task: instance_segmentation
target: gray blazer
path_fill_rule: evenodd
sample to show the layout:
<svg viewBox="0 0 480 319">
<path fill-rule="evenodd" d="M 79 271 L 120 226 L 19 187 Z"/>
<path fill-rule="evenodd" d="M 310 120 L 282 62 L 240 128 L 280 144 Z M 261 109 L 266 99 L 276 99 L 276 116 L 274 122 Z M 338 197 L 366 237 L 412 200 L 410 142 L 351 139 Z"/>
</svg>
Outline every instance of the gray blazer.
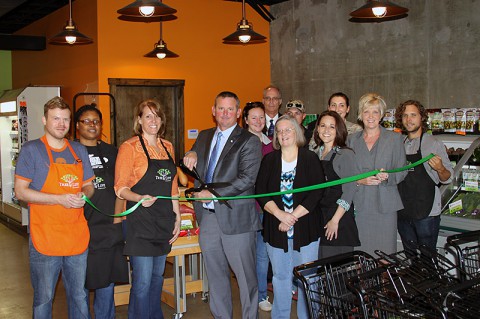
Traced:
<svg viewBox="0 0 480 319">
<path fill-rule="evenodd" d="M 261 142 L 258 137 L 237 125 L 232 132 L 219 157 L 213 176 L 213 182 L 226 182 L 231 183 L 231 186 L 217 189 L 218 193 L 223 196 L 233 196 L 250 195 L 254 194 L 255 190 L 254 186 L 262 158 L 261 147 Z M 229 200 L 232 210 L 225 205 L 217 202 L 214 203 L 216 216 L 220 227 L 225 234 L 236 234 L 254 231 L 261 229 L 261 225 L 258 213 L 256 212 L 254 199 L 242 199 L 238 200 Z M 201 178 L 205 179 L 208 162 L 210 147 L 216 128 L 212 128 L 200 132 L 196 141 L 191 150 L 197 153 L 197 161 L 196 168 Z M 203 209 L 203 203 L 195 200 L 194 205 L 197 218 L 201 227 Z M 197 180 L 194 185 L 198 186 Z"/>
<path fill-rule="evenodd" d="M 381 131 L 374 154 L 369 152 L 363 139 L 363 132 L 361 131 L 348 135 L 347 141 L 347 145 L 354 150 L 357 174 L 362 173 L 376 169 L 392 169 L 402 167 L 406 165 L 406 158 L 402 135 L 387 130 L 381 126 Z M 384 182 L 377 186 L 371 186 L 359 185 L 354 200 L 354 204 L 357 211 L 371 210 L 381 213 L 395 212 L 404 208 L 398 191 L 397 186 L 407 175 L 408 171 L 403 171 L 398 173 L 390 174 L 387 182 Z"/>
</svg>

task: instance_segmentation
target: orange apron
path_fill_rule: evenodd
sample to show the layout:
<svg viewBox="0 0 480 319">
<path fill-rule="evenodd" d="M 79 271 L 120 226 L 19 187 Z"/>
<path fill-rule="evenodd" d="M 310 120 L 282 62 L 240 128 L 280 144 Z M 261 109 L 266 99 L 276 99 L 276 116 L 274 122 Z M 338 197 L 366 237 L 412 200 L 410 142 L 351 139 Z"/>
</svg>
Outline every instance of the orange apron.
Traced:
<svg viewBox="0 0 480 319">
<path fill-rule="evenodd" d="M 72 208 L 68 209 L 60 205 L 50 205 L 34 204 L 29 204 L 30 210 L 30 231 L 32 241 L 36 250 L 45 255 L 54 256 L 69 256 L 83 253 L 88 248 L 89 238 L 89 232 L 87 222 L 84 216 L 83 208 Z M 41 139 L 45 145 L 50 162 L 49 171 L 41 192 L 53 194 L 75 194 L 81 191 L 83 178 L 83 167 L 82 163 L 73 150 L 69 142 L 65 138 L 65 142 L 74 158 L 76 163 L 72 164 L 64 164 L 54 163 L 52 155 L 52 151 L 47 141 L 45 135 Z"/>
</svg>

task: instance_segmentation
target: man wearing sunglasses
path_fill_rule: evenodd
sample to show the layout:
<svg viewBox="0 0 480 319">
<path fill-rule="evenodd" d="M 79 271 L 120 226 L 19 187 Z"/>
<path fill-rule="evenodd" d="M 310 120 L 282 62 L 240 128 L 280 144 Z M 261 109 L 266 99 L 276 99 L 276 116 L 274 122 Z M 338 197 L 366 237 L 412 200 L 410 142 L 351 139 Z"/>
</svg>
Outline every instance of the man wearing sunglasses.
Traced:
<svg viewBox="0 0 480 319">
<path fill-rule="evenodd" d="M 307 143 L 306 142 L 306 147 L 308 147 L 308 143 L 313 135 L 313 131 L 315 126 L 315 121 L 307 126 L 308 127 L 304 127 L 302 124 L 306 116 L 306 110 L 304 104 L 301 100 L 290 100 L 286 105 L 286 113 L 296 119 L 297 123 L 302 127 Z"/>
</svg>

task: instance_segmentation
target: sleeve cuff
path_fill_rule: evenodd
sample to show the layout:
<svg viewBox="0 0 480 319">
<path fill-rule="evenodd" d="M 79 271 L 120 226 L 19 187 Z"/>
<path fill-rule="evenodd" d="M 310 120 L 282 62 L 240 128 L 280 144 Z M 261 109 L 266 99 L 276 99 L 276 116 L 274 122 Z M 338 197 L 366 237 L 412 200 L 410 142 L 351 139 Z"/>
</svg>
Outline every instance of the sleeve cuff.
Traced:
<svg viewBox="0 0 480 319">
<path fill-rule="evenodd" d="M 345 211 L 348 211 L 349 210 L 351 205 L 349 203 L 342 199 L 338 199 L 336 202 L 336 204 L 337 204 L 345 209 Z"/>
</svg>

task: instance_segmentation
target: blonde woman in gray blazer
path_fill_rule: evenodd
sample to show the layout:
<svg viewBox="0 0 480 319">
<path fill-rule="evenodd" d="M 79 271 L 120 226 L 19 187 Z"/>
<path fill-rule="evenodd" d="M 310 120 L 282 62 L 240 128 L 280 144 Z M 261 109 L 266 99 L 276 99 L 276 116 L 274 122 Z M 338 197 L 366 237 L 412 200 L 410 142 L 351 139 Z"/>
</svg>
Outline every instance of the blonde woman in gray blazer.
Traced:
<svg viewBox="0 0 480 319">
<path fill-rule="evenodd" d="M 382 173 L 357 181 L 358 190 L 353 201 L 356 213 L 356 219 L 361 245 L 359 249 L 373 254 L 375 249 L 379 249 L 387 253 L 396 253 L 397 211 L 403 208 L 402 201 L 396 186 L 405 178 L 407 171 L 393 174 Z M 386 110 L 386 103 L 382 97 L 374 93 L 368 93 L 360 98 L 358 119 L 363 122 L 364 130 L 349 135 L 347 139 L 347 145 L 354 150 L 357 174 L 378 169 L 386 170 L 406 166 L 406 157 L 401 135 L 387 130 L 379 124 Z"/>
</svg>

